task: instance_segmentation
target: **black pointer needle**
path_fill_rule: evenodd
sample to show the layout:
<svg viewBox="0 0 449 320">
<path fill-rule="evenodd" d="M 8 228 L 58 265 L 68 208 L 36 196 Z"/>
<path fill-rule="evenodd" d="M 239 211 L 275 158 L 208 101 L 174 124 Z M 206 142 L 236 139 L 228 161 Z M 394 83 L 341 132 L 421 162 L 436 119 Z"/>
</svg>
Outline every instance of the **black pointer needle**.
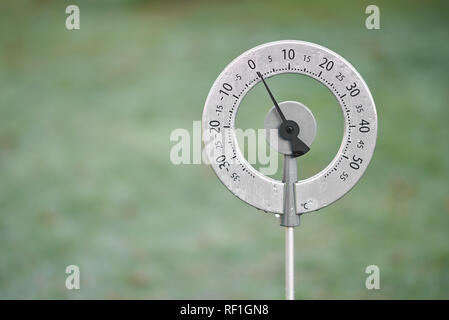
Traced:
<svg viewBox="0 0 449 320">
<path fill-rule="evenodd" d="M 298 124 L 294 121 L 286 119 L 279 106 L 266 83 L 261 73 L 257 71 L 257 74 L 261 79 L 274 104 L 277 111 L 281 118 L 282 122 L 279 128 L 279 135 L 286 140 L 290 142 L 292 149 L 293 156 L 296 157 L 303 155 L 311 149 L 298 137 L 299 132 L 299 128 Z"/>
<path fill-rule="evenodd" d="M 272 100 L 278 113 L 280 116 L 283 123 L 284 123 L 287 121 L 278 104 L 271 92 L 264 79 L 261 73 L 259 72 L 257 72 L 257 74 L 261 79 L 264 85 Z"/>
</svg>

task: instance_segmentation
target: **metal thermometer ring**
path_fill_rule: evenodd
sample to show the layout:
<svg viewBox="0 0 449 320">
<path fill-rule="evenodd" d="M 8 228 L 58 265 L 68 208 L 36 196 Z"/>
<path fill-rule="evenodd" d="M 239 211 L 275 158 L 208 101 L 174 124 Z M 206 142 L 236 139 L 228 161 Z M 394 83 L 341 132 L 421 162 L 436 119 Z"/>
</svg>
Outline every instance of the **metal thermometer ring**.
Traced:
<svg viewBox="0 0 449 320">
<path fill-rule="evenodd" d="M 204 107 L 202 125 L 205 151 L 214 171 L 225 186 L 240 199 L 257 208 L 272 213 L 283 213 L 284 184 L 260 173 L 248 163 L 238 145 L 235 130 L 235 119 L 241 102 L 250 89 L 261 81 L 256 72 L 261 73 L 265 79 L 284 73 L 295 73 L 310 77 L 320 82 L 332 92 L 340 105 L 344 120 L 344 132 L 341 145 L 336 155 L 327 167 L 312 177 L 299 181 L 295 184 L 297 213 L 311 212 L 324 207 L 338 200 L 353 187 L 364 173 L 372 157 L 377 136 L 377 116 L 374 101 L 366 84 L 355 68 L 339 55 L 324 47 L 308 42 L 292 40 L 287 40 L 263 44 L 247 51 L 231 62 L 218 77 L 211 88 Z M 314 106 L 308 106 L 313 111 Z"/>
</svg>

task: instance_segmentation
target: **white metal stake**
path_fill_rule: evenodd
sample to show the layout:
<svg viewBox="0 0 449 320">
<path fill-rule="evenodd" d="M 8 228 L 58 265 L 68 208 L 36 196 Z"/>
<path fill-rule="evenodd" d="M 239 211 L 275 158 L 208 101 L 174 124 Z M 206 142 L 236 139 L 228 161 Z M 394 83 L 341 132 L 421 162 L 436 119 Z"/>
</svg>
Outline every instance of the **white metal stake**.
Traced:
<svg viewBox="0 0 449 320">
<path fill-rule="evenodd" d="M 285 230 L 285 284 L 286 300 L 294 300 L 294 242 L 294 227 L 286 227 Z"/>
</svg>

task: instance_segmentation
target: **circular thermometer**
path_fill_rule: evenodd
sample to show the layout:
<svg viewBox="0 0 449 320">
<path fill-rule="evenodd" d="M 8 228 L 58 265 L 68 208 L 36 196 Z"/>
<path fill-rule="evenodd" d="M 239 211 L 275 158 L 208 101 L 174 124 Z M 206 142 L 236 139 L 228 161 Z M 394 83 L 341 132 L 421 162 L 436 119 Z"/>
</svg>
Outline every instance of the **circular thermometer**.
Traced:
<svg viewBox="0 0 449 320">
<path fill-rule="evenodd" d="M 313 152 L 312 141 L 320 125 L 313 116 L 313 109 L 321 106 L 303 105 L 298 97 L 297 101 L 276 101 L 275 92 L 270 92 L 270 78 L 285 73 L 292 73 L 313 78 L 328 88 L 334 95 L 340 106 L 344 121 L 344 132 L 338 152 L 325 169 L 313 176 L 301 181 L 294 180 L 292 187 L 292 209 L 297 215 L 321 209 L 338 200 L 354 186 L 367 168 L 374 151 L 377 134 L 377 116 L 374 101 L 367 85 L 353 66 L 335 52 L 316 44 L 302 41 L 288 40 L 263 44 L 247 51 L 231 62 L 216 79 L 210 91 L 205 104 L 202 121 L 203 137 L 206 153 L 213 169 L 224 185 L 238 198 L 263 211 L 281 214 L 286 213 L 286 198 L 288 190 L 284 187 L 286 183 L 263 175 L 248 163 L 238 145 L 235 129 L 236 116 L 240 105 L 246 94 L 256 85 L 263 85 L 268 93 L 266 98 L 273 102 L 272 110 L 261 108 L 260 112 L 267 113 L 265 120 L 265 128 L 277 130 L 278 136 L 277 151 L 294 158 L 308 152 Z M 273 140 L 267 137 L 268 143 L 273 146 Z"/>
</svg>

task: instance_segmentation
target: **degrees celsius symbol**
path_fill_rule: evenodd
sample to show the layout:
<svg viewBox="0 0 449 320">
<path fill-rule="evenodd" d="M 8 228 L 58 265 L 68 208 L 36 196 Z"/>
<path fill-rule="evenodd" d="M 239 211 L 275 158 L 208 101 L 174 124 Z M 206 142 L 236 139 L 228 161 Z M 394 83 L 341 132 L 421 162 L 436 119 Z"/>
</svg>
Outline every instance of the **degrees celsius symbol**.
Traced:
<svg viewBox="0 0 449 320">
<path fill-rule="evenodd" d="M 247 51 L 232 61 L 217 78 L 210 91 L 205 104 L 202 121 L 203 137 L 207 156 L 215 173 L 225 186 L 237 197 L 260 210 L 280 214 L 280 224 L 286 228 L 286 299 L 294 299 L 293 270 L 293 227 L 299 225 L 299 218 L 301 214 L 318 210 L 338 200 L 354 186 L 366 170 L 374 151 L 377 134 L 377 116 L 374 101 L 366 84 L 355 68 L 339 55 L 324 47 L 308 42 L 292 40 L 286 40 L 263 44 Z M 297 158 L 314 150 L 312 145 L 317 129 L 317 124 L 311 110 L 299 101 L 276 101 L 276 93 L 270 90 L 269 78 L 284 73 L 292 73 L 308 76 L 320 82 L 331 91 L 339 103 L 344 118 L 344 132 L 339 150 L 328 166 L 314 176 L 298 181 L 297 174 Z M 267 112 L 264 125 L 267 130 L 275 130 L 275 136 L 267 134 L 267 142 L 280 153 L 284 155 L 283 181 L 279 181 L 263 175 L 248 163 L 238 145 L 235 130 L 235 121 L 238 109 L 246 94 L 258 83 L 262 84 L 266 90 L 267 102 L 271 102 L 273 106 L 269 111 L 262 106 L 260 112 Z"/>
</svg>

